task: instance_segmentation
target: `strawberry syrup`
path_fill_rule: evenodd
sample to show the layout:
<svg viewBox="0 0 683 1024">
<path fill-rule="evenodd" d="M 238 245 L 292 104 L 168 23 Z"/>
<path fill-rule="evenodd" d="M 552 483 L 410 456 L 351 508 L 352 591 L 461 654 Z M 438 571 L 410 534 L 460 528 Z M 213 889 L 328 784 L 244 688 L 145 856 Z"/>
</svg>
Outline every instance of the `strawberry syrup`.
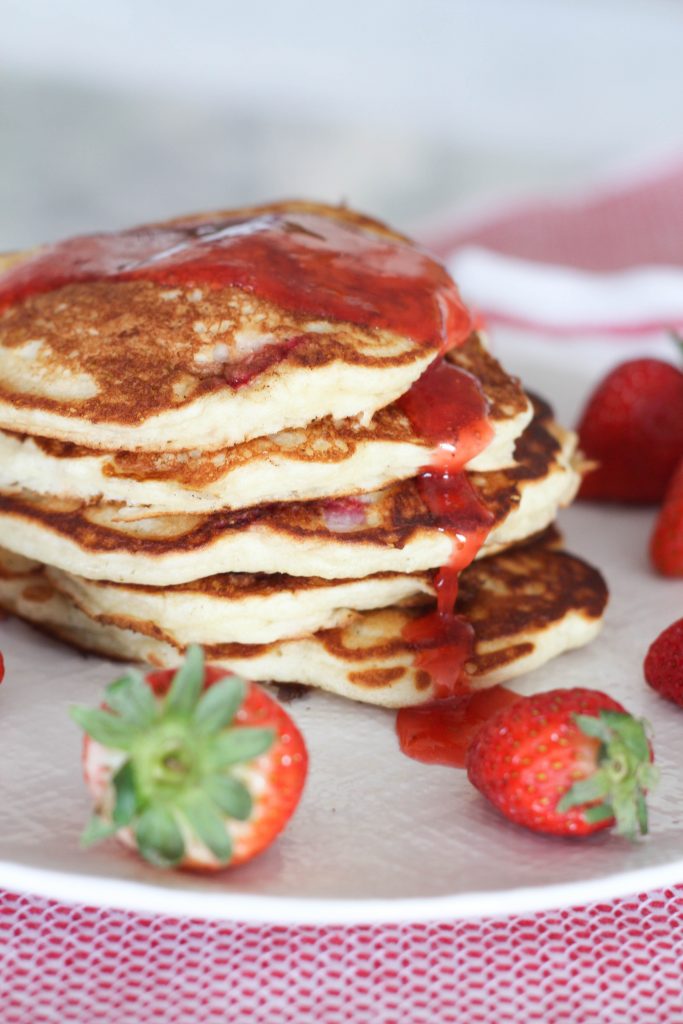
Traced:
<svg viewBox="0 0 683 1024">
<path fill-rule="evenodd" d="M 397 403 L 409 419 L 416 432 L 426 441 L 435 446 L 427 471 L 440 471 L 457 473 L 491 441 L 493 431 L 486 419 L 487 403 L 477 380 L 473 375 L 442 358 L 434 361 Z"/>
<path fill-rule="evenodd" d="M 480 728 L 498 711 L 523 698 L 502 686 L 496 686 L 489 689 L 420 706 L 401 709 L 398 713 L 396 726 L 401 751 L 409 757 L 427 764 L 438 764 L 456 767 L 464 767 L 468 748 Z"/>
<path fill-rule="evenodd" d="M 179 224 L 149 225 L 124 231 L 83 236 L 52 244 L 0 277 L 0 311 L 29 297 L 79 282 L 147 280 L 170 286 L 243 289 L 303 317 L 331 319 L 396 332 L 444 351 L 463 342 L 471 331 L 471 320 L 455 286 L 443 265 L 418 248 L 328 216 L 307 212 L 263 212 L 250 217 L 218 217 L 213 221 L 189 220 Z"/>
<path fill-rule="evenodd" d="M 488 445 L 494 432 L 487 420 L 487 401 L 476 378 L 443 359 L 435 361 L 399 402 L 418 434 L 435 447 L 429 464 L 423 468 L 418 478 L 418 486 L 423 501 L 432 514 L 434 523 L 452 539 L 452 556 L 436 575 L 437 611 L 410 622 L 404 629 L 403 636 L 414 650 L 416 665 L 432 678 L 436 698 L 447 698 L 467 688 L 465 666 L 472 653 L 474 636 L 471 626 L 453 611 L 457 597 L 459 573 L 473 560 L 491 528 L 492 515 L 481 502 L 464 472 L 464 466 Z"/>
</svg>

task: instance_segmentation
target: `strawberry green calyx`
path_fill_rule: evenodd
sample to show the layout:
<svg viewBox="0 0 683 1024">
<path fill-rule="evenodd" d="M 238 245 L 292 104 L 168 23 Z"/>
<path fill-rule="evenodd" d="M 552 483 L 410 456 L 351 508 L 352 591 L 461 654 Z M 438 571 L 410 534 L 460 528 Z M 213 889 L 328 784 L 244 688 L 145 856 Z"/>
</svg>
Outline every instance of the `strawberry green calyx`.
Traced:
<svg viewBox="0 0 683 1024">
<path fill-rule="evenodd" d="M 584 813 L 586 822 L 593 823 L 615 818 L 617 834 L 633 839 L 637 833 L 646 834 L 648 830 L 646 795 L 657 783 L 660 774 L 652 762 L 651 750 L 646 731 L 646 723 L 624 712 L 603 709 L 598 716 L 574 714 L 574 721 L 583 734 L 599 741 L 596 770 L 585 778 L 576 782 L 559 801 L 556 809 L 562 813 L 573 807 L 589 804 Z"/>
<path fill-rule="evenodd" d="M 228 827 L 229 820 L 246 821 L 252 812 L 252 798 L 240 775 L 240 768 L 269 750 L 275 741 L 275 730 L 235 725 L 234 718 L 244 701 L 248 687 L 238 676 L 227 676 L 205 689 L 204 656 L 201 647 L 191 646 L 165 697 L 157 697 L 139 672 L 131 670 L 107 687 L 104 707 L 97 709 L 75 706 L 70 709 L 72 719 L 100 746 L 121 753 L 111 781 L 114 803 L 94 814 L 81 839 L 88 846 L 125 828 L 130 829 L 142 857 L 159 867 L 173 867 L 185 858 L 188 842 L 195 837 L 225 866 L 234 855 Z"/>
</svg>

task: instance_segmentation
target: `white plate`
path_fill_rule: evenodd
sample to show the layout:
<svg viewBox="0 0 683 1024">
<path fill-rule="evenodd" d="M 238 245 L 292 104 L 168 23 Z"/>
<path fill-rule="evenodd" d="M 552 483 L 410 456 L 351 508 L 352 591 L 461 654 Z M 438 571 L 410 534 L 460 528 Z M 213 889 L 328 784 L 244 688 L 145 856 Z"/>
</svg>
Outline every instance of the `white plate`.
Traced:
<svg viewBox="0 0 683 1024">
<path fill-rule="evenodd" d="M 658 580 L 647 566 L 646 546 L 652 520 L 652 512 L 576 506 L 562 517 L 570 548 L 604 569 L 613 597 L 602 636 L 588 648 L 565 655 L 526 679 L 526 691 L 579 684 L 604 689 L 652 722 L 662 781 L 651 801 L 651 837 L 634 845 L 605 834 L 580 842 L 541 838 L 507 824 L 470 788 L 463 772 L 419 764 L 399 754 L 394 732 L 394 715 L 313 693 L 289 706 L 307 738 L 311 757 L 310 780 L 299 811 L 284 836 L 256 862 L 212 878 L 156 872 L 111 841 L 87 852 L 78 848 L 78 836 L 89 810 L 79 771 L 79 734 L 65 714 L 69 701 L 96 702 L 115 668 L 108 662 L 79 655 L 12 620 L 0 624 L 0 647 L 5 653 L 8 674 L 0 692 L 0 886 L 64 900 L 199 917 L 287 923 L 384 922 L 522 912 L 601 899 L 683 881 L 683 779 L 680 772 L 683 713 L 656 697 L 642 682 L 642 661 L 650 641 L 683 610 L 683 584 Z M 500 339 L 504 361 L 555 401 L 566 419 L 572 422 L 589 377 L 582 368 L 584 348 L 554 343 L 524 348 L 510 332 Z M 615 358 L 613 349 L 602 353 L 600 365 Z"/>
</svg>

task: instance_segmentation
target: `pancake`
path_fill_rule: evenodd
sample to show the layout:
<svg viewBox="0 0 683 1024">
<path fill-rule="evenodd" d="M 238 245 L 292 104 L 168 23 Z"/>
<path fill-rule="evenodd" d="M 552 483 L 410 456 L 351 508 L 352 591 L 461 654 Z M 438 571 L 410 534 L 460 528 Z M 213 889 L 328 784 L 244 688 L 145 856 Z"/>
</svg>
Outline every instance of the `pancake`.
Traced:
<svg viewBox="0 0 683 1024">
<path fill-rule="evenodd" d="M 76 503 L 28 494 L 0 494 L 0 535 L 4 546 L 17 553 L 86 578 L 164 587 L 226 572 L 269 573 L 341 579 L 385 573 L 415 573 L 447 564 L 453 553 L 452 531 L 466 532 L 488 527 L 492 515 L 492 528 L 479 554 L 483 557 L 543 530 L 554 519 L 558 507 L 572 500 L 581 477 L 573 465 L 576 437 L 554 424 L 549 407 L 538 402 L 536 417 L 516 444 L 516 465 L 507 470 L 471 476 L 484 507 L 476 503 L 455 521 L 432 512 L 425 503 L 417 480 L 408 480 L 381 491 L 350 498 L 304 503 L 288 503 L 202 517 L 181 515 L 121 522 L 116 506 L 82 507 Z"/>
<path fill-rule="evenodd" d="M 82 507 L 76 503 L 28 494 L 0 496 L 0 532 L 5 546 L 18 553 L 87 578 L 164 587 L 226 572 L 269 573 L 342 579 L 387 572 L 411 573 L 445 565 L 452 555 L 451 521 L 432 512 L 424 502 L 418 483 L 411 479 L 376 493 L 334 500 L 264 506 L 235 513 L 221 513 L 203 517 L 182 515 L 122 522 L 115 506 Z M 553 520 L 558 507 L 570 502 L 576 491 L 580 476 L 573 466 L 576 438 L 553 423 L 548 407 L 538 403 L 536 416 L 516 445 L 516 466 L 495 473 L 471 475 L 485 509 L 474 509 L 480 518 L 490 512 L 494 525 L 480 553 L 482 557 L 539 532 Z"/>
<path fill-rule="evenodd" d="M 411 478 L 433 459 L 434 447 L 415 430 L 399 402 L 377 412 L 369 423 L 357 418 L 342 420 L 325 419 L 269 437 L 261 437 L 220 451 L 148 452 L 103 452 L 51 439 L 18 435 L 0 431 L 0 489 L 8 491 L 26 490 L 91 503 L 101 500 L 122 504 L 121 518 L 181 513 L 200 514 L 290 500 L 301 501 L 377 490 L 395 481 Z M 514 462 L 514 443 L 530 421 L 532 409 L 518 381 L 506 374 L 475 334 L 448 356 L 452 364 L 476 377 L 488 402 L 488 419 L 495 435 L 487 447 L 468 463 L 468 467 L 481 472 L 502 468 Z"/>
<path fill-rule="evenodd" d="M 469 620 L 475 631 L 474 654 L 468 665 L 471 688 L 477 689 L 503 682 L 538 667 L 566 650 L 588 643 L 599 631 L 608 592 L 600 574 L 580 559 L 538 543 L 477 562 L 462 574 L 457 610 Z M 255 680 L 309 684 L 351 699 L 392 708 L 423 703 L 435 695 L 430 677 L 416 664 L 416 650 L 402 635 L 406 625 L 425 612 L 425 607 L 395 607 L 356 614 L 348 624 L 302 638 L 252 646 L 234 644 L 208 647 L 207 659 Z M 54 588 L 40 567 L 0 552 L 0 605 L 81 649 L 128 661 L 145 662 L 160 667 L 172 667 L 180 663 L 182 652 L 167 642 L 91 619 Z"/>
<path fill-rule="evenodd" d="M 50 583 L 90 618 L 102 623 L 133 629 L 183 648 L 193 642 L 207 645 L 225 643 L 259 644 L 303 635 L 347 623 L 356 610 L 368 610 L 397 604 L 417 595 L 434 595 L 432 573 L 402 574 L 381 574 L 356 580 L 328 580 L 272 574 L 223 574 L 172 587 L 158 588 L 89 580 L 46 566 L 45 571 Z"/>
<path fill-rule="evenodd" d="M 308 203 L 285 203 L 196 216 L 115 233 L 87 236 L 35 250 L 0 274 L 0 428 L 17 433 L 48 437 L 100 450 L 168 451 L 222 448 L 328 417 L 340 418 L 370 414 L 402 395 L 440 353 L 466 339 L 471 322 L 444 267 L 386 226 L 344 208 Z"/>
</svg>

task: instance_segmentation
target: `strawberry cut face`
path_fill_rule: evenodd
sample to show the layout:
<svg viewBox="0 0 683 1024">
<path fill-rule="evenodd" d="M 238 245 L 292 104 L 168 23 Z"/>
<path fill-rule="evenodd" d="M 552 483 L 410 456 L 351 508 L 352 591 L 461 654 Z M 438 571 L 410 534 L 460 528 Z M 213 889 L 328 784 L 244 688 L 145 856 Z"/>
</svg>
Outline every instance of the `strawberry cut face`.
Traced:
<svg viewBox="0 0 683 1024">
<path fill-rule="evenodd" d="M 105 706 L 98 710 L 72 708 L 72 717 L 85 728 L 84 775 L 95 804 L 95 814 L 83 837 L 86 845 L 113 834 L 156 866 L 213 870 L 242 863 L 264 850 L 285 826 L 300 800 L 307 771 L 307 752 L 300 733 L 285 710 L 261 688 L 216 668 L 205 669 L 201 649 L 189 648 L 187 661 L 179 670 L 150 673 L 146 679 L 130 672 L 107 689 Z"/>
</svg>

